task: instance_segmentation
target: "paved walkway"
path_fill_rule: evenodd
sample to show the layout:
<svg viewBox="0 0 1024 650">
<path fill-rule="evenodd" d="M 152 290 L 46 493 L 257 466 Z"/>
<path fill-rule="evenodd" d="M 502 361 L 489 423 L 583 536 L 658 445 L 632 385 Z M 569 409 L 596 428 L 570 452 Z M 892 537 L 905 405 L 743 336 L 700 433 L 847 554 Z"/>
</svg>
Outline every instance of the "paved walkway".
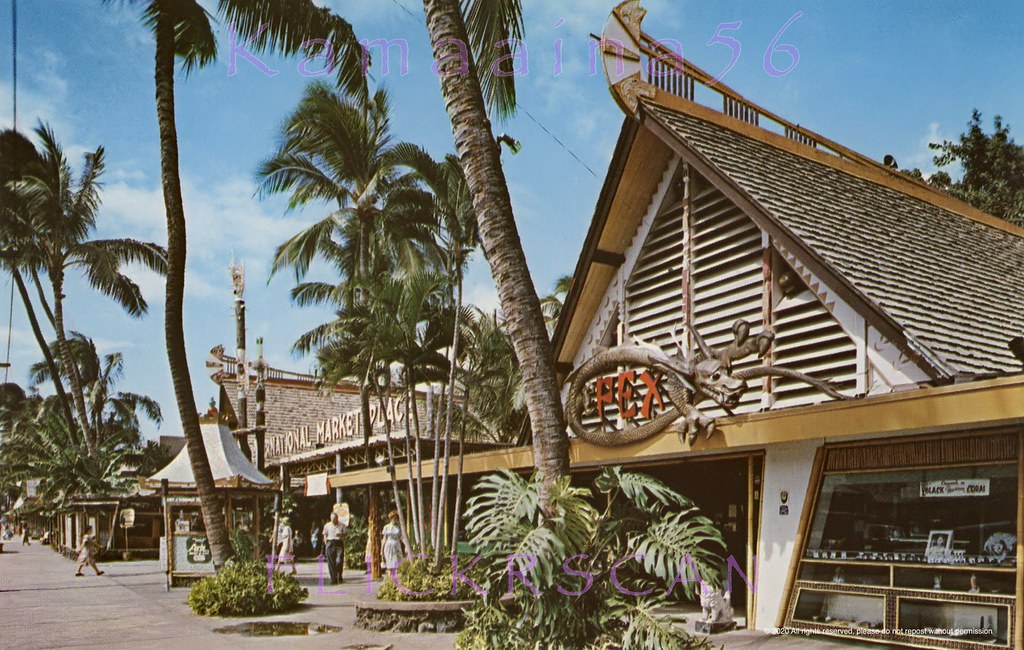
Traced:
<svg viewBox="0 0 1024 650">
<path fill-rule="evenodd" d="M 301 609 L 284 616 L 264 617 L 261 621 L 304 621 L 342 627 L 341 632 L 305 637 L 258 638 L 214 633 L 213 629 L 248 622 L 251 618 L 225 619 L 194 616 L 185 603 L 186 589 L 164 590 L 164 577 L 156 561 L 118 562 L 100 564 L 106 575 L 97 577 L 88 569 L 85 577 L 74 578 L 74 563 L 36 543 L 29 547 L 8 545 L 0 558 L 0 648 L 86 648 L 90 647 L 173 648 L 299 647 L 304 648 L 388 648 L 395 650 L 449 649 L 454 647 L 454 634 L 397 634 L 375 633 L 354 629 L 354 602 L 368 597 L 366 579 L 354 572 L 346 576 L 346 584 L 338 587 L 325 586 L 325 592 L 344 588 L 347 594 L 318 593 L 318 566 L 314 563 L 299 564 L 300 580 L 309 589 L 310 598 Z M 800 637 L 770 637 L 759 633 L 737 632 L 718 636 L 715 641 L 730 650 L 753 648 L 815 650 L 848 650 L 875 646 L 828 642 Z"/>
</svg>

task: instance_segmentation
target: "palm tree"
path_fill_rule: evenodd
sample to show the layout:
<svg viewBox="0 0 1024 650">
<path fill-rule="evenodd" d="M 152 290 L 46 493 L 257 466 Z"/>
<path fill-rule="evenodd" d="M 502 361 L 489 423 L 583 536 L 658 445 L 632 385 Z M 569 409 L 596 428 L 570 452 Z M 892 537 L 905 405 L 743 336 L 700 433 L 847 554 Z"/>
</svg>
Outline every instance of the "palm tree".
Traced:
<svg viewBox="0 0 1024 650">
<path fill-rule="evenodd" d="M 73 332 L 67 343 L 84 384 L 91 427 L 100 432 L 95 454 L 88 453 L 81 429 L 59 417 L 59 405 L 54 398 L 43 398 L 34 392 L 19 399 L 5 399 L 0 405 L 0 425 L 4 432 L 0 452 L 3 466 L 20 479 L 43 478 L 41 498 L 53 506 L 58 506 L 71 496 L 109 492 L 129 487 L 132 479 L 122 472 L 127 466 L 146 471 L 146 463 L 159 460 L 159 446 L 141 442 L 140 415 L 159 423 L 162 416 L 158 404 L 148 396 L 116 390 L 116 386 L 123 374 L 124 362 L 121 354 L 116 352 L 99 357 L 92 340 Z M 31 367 L 31 390 L 51 378 L 48 364 L 41 362 Z M 70 373 L 68 368 L 62 366 L 59 371 L 66 378 Z M 55 342 L 50 345 L 55 349 L 60 345 Z"/>
<path fill-rule="evenodd" d="M 137 443 L 141 435 L 140 413 L 159 425 L 162 421 L 162 413 L 158 403 L 150 397 L 132 392 L 115 390 L 115 386 L 123 378 L 125 361 L 121 352 L 113 352 L 100 356 L 93 340 L 77 332 L 71 332 L 70 336 L 63 344 L 68 351 L 75 369 L 63 365 L 58 369 L 66 378 L 75 373 L 82 382 L 83 392 L 87 397 L 86 408 L 89 418 L 89 428 L 97 434 L 97 443 L 101 445 L 112 439 L 119 442 Z M 30 370 L 30 389 L 51 378 L 47 364 L 40 362 L 33 365 Z"/>
<path fill-rule="evenodd" d="M 497 44 L 522 35 L 522 9 L 520 0 L 464 0 L 465 17 L 458 0 L 424 0 L 427 27 L 440 77 L 442 93 L 453 129 L 456 149 L 462 163 L 479 226 L 480 238 L 497 287 L 501 307 L 523 371 L 525 395 L 532 427 L 535 464 L 548 483 L 569 473 L 568 442 L 551 348 L 538 295 L 531 279 L 512 210 L 511 202 L 487 108 L 489 101 L 497 114 L 506 116 L 515 107 L 514 74 L 493 75 Z"/>
<path fill-rule="evenodd" d="M 434 202 L 434 211 L 440 227 L 437 242 L 444 270 L 449 280 L 450 293 L 449 297 L 454 315 L 452 342 L 449 352 L 450 373 L 448 378 L 444 420 L 444 458 L 440 484 L 435 480 L 432 486 L 432 531 L 439 536 L 441 527 L 439 517 L 445 510 L 449 470 L 458 360 L 461 353 L 460 336 L 462 325 L 464 275 L 470 254 L 479 246 L 479 240 L 476 219 L 462 167 L 455 155 L 449 155 L 439 162 L 434 160 L 422 148 L 408 147 L 399 151 L 402 162 L 413 170 L 431 192 Z M 442 546 L 437 536 L 432 541 L 438 562 Z M 435 448 L 435 459 L 439 452 Z"/>
<path fill-rule="evenodd" d="M 460 379 L 463 389 L 463 408 L 459 432 L 459 456 L 451 548 L 456 549 L 460 536 L 465 448 L 467 429 L 472 427 L 471 433 L 478 439 L 489 438 L 495 442 L 508 442 L 510 433 L 513 439 L 526 423 L 526 414 L 522 399 L 522 378 L 511 340 L 496 311 L 488 314 L 476 309 L 468 320 L 467 341 Z"/>
<path fill-rule="evenodd" d="M 174 390 L 215 566 L 218 570 L 233 553 L 222 515 L 221 499 L 215 488 L 201 433 L 188 367 L 182 319 L 186 253 L 186 221 L 181 192 L 174 96 L 175 59 L 180 58 L 186 72 L 209 64 L 216 57 L 216 44 L 209 15 L 197 0 L 128 0 L 143 7 L 143 22 L 152 32 L 155 42 L 154 78 L 161 153 L 161 174 L 168 232 L 168 264 L 165 312 L 165 340 Z M 325 39 L 339 64 L 336 68 L 339 84 L 355 93 L 365 92 L 365 80 L 362 75 L 363 52 L 349 23 L 309 0 L 219 0 L 218 15 L 231 25 L 234 33 L 256 53 L 274 50 L 290 56 L 302 51 L 310 39 Z"/>
<path fill-rule="evenodd" d="M 69 427 L 75 426 L 69 399 L 59 378 L 55 361 L 40 325 L 22 273 L 25 268 L 33 271 L 35 261 L 31 253 L 34 233 L 24 201 L 14 189 L 24 176 L 30 164 L 37 160 L 37 152 L 29 140 L 12 129 L 0 132 L 0 266 L 10 272 L 17 288 L 34 336 L 51 373 L 58 403 Z"/>
<path fill-rule="evenodd" d="M 400 172 L 397 150 L 411 146 L 392 143 L 390 99 L 382 88 L 368 98 L 346 95 L 316 83 L 308 86 L 296 110 L 285 122 L 278 151 L 263 163 L 258 171 L 263 195 L 290 191 L 290 209 L 315 201 L 326 201 L 334 209 L 320 221 L 303 230 L 277 248 L 271 274 L 290 267 L 294 270 L 298 283 L 292 292 L 292 299 L 301 306 L 329 304 L 342 311 L 365 299 L 365 289 L 370 279 L 399 272 L 413 273 L 427 264 L 433 224 L 428 195 L 421 191 L 412 175 Z M 356 369 L 358 374 L 339 374 L 338 377 L 355 377 L 360 386 L 361 422 L 368 466 L 372 460 L 369 452 L 371 391 L 367 364 L 333 360 L 336 368 Z M 325 261 L 338 275 L 337 283 L 303 281 L 313 259 Z M 329 341 L 330 324 L 322 331 L 326 338 L 297 341 L 296 350 L 307 352 Z M 371 536 L 371 547 L 377 543 L 376 536 Z"/>
<path fill-rule="evenodd" d="M 545 321 L 549 334 L 553 333 L 555 327 L 561 315 L 564 304 L 564 300 L 569 291 L 572 280 L 572 275 L 564 275 L 557 278 L 553 288 L 552 293 L 541 299 L 541 305 L 544 315 Z"/>
<path fill-rule="evenodd" d="M 77 364 L 73 363 L 65 327 L 64 293 L 66 272 L 72 269 L 80 270 L 94 288 L 114 300 L 132 316 L 140 317 L 149 309 L 137 284 L 119 270 L 124 264 L 138 263 L 159 273 L 166 272 L 166 253 L 158 244 L 126 238 L 112 239 L 87 239 L 95 227 L 100 201 L 100 177 L 104 169 L 104 151 L 102 147 L 86 154 L 83 170 L 77 183 L 73 181 L 71 168 L 52 130 L 43 123 L 36 130 L 41 146 L 36 160 L 18 186 L 28 208 L 33 234 L 30 245 L 35 263 L 46 272 L 52 293 L 52 311 L 40 287 L 39 300 L 47 314 L 51 314 L 57 341 L 57 353 L 64 366 L 72 399 L 89 453 L 96 454 L 99 434 L 92 425 Z"/>
</svg>

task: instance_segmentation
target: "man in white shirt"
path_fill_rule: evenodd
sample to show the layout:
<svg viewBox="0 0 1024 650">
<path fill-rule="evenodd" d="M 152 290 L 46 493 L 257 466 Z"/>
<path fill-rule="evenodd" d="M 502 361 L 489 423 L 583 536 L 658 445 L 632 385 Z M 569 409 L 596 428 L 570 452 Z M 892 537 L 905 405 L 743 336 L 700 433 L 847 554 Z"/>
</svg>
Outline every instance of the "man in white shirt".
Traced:
<svg viewBox="0 0 1024 650">
<path fill-rule="evenodd" d="M 325 544 L 326 558 L 330 575 L 331 584 L 338 584 L 343 582 L 344 554 L 343 536 L 348 528 L 339 521 L 338 513 L 332 511 L 329 521 L 324 525 L 323 536 Z"/>
</svg>

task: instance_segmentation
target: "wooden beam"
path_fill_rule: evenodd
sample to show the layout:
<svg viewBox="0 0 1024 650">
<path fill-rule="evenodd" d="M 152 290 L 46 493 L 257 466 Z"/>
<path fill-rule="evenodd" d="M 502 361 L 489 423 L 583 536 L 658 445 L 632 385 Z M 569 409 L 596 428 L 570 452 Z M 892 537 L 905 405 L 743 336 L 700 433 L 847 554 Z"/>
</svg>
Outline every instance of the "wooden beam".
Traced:
<svg viewBox="0 0 1024 650">
<path fill-rule="evenodd" d="M 600 249 L 596 249 L 591 256 L 591 263 L 601 264 L 613 267 L 614 268 L 619 268 L 625 261 L 625 255 L 621 253 L 616 253 Z"/>
<path fill-rule="evenodd" d="M 876 437 L 974 429 L 981 427 L 1024 424 L 1024 374 L 1003 378 L 871 396 L 863 398 L 721 418 L 717 420 L 718 432 L 710 439 L 699 438 L 692 447 L 684 443 L 676 426 L 642 442 L 614 447 L 602 447 L 576 439 L 572 440 L 569 453 L 572 469 L 599 467 L 609 464 L 647 462 L 684 456 L 718 455 L 732 451 L 762 448 L 767 445 L 802 440 Z M 499 469 L 526 470 L 534 466 L 531 447 L 521 447 L 465 455 L 465 475 L 484 473 Z M 385 467 L 329 476 L 331 488 L 389 483 L 390 479 Z M 401 464 L 395 468 L 397 478 L 405 481 L 407 468 Z"/>
</svg>

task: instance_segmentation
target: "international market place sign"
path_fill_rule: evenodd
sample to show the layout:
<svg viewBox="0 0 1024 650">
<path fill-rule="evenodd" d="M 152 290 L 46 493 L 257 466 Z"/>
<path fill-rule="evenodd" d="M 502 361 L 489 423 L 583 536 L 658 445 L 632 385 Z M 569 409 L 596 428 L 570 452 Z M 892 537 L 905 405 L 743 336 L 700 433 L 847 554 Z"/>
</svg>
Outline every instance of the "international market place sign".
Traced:
<svg viewBox="0 0 1024 650">
<path fill-rule="evenodd" d="M 920 484 L 920 497 L 967 497 L 988 496 L 990 492 L 990 478 L 977 478 L 975 479 L 963 479 L 947 480 L 925 481 Z"/>
<path fill-rule="evenodd" d="M 354 438 L 361 435 L 360 419 L 360 410 L 356 409 L 343 414 L 322 419 L 313 425 L 302 425 L 282 435 L 268 437 L 265 443 L 265 457 L 278 457 L 315 449 L 331 443 Z M 375 399 L 370 406 L 370 415 L 371 429 L 384 424 L 385 420 L 396 426 L 404 423 L 405 413 L 404 409 L 405 397 L 392 396 L 386 400 L 383 409 Z"/>
</svg>

